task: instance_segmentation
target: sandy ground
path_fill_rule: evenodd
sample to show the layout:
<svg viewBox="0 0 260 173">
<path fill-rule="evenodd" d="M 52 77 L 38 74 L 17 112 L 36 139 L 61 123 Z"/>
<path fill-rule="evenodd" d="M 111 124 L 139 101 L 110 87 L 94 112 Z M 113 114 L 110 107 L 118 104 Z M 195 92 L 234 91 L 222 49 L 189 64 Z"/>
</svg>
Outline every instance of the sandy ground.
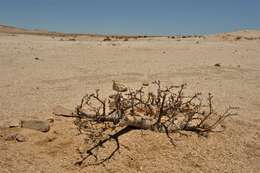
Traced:
<svg viewBox="0 0 260 173">
<path fill-rule="evenodd" d="M 200 38 L 171 39 L 167 38 L 149 38 L 136 40 L 103 42 L 92 37 L 80 37 L 75 41 L 61 41 L 60 37 L 7 34 L 0 34 L 0 126 L 4 127 L 6 123 L 13 120 L 36 119 L 44 120 L 50 118 L 54 118 L 54 122 L 49 133 L 43 133 L 31 130 L 0 128 L 0 172 L 4 173 L 11 172 L 122 172 L 234 172 L 258 173 L 260 169 L 260 38 L 260 31 L 242 31 L 229 34 L 222 34 Z M 160 79 L 164 84 L 175 84 L 188 83 L 187 93 L 199 91 L 205 94 L 212 91 L 217 111 L 222 111 L 229 105 L 240 107 L 239 116 L 228 120 L 225 124 L 228 128 L 222 133 L 211 134 L 207 139 L 193 134 L 188 137 L 173 135 L 177 146 L 172 146 L 165 135 L 146 131 L 142 134 L 138 131 L 133 131 L 120 138 L 120 142 L 128 148 L 125 148 L 104 166 L 87 167 L 81 170 L 72 164 L 79 157 L 76 150 L 83 142 L 82 136 L 77 136 L 77 131 L 70 119 L 59 118 L 52 116 L 52 110 L 57 104 L 72 108 L 77 105 L 84 94 L 99 88 L 105 96 L 112 91 L 111 85 L 113 80 L 121 81 L 131 87 L 135 87 L 144 82 L 149 82 Z M 26 137 L 26 142 L 5 141 L 6 136 L 18 132 Z M 215 63 L 220 63 L 222 67 L 214 67 Z M 238 35 L 246 38 L 236 39 Z"/>
</svg>

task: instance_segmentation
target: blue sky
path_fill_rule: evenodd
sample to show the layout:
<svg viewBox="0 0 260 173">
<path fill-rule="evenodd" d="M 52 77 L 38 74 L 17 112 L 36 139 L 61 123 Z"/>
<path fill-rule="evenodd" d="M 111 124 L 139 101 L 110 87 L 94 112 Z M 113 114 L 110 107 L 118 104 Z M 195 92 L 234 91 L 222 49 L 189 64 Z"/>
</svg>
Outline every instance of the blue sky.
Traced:
<svg viewBox="0 0 260 173">
<path fill-rule="evenodd" d="M 182 34 L 206 34 L 238 30 L 243 29 L 260 29 L 260 0 L 0 0 L 0 24 L 12 25 L 20 27 L 39 29 L 46 29 L 53 31 L 88 33 L 119 34 L 146 34 L 159 35 Z"/>
</svg>

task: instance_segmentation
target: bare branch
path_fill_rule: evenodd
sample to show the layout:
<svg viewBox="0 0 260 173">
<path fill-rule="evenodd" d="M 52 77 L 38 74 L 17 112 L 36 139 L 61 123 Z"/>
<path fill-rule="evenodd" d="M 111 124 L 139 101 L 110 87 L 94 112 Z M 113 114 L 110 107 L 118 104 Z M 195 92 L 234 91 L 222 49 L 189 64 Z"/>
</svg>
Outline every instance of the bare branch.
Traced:
<svg viewBox="0 0 260 173">
<path fill-rule="evenodd" d="M 86 135 L 86 141 L 91 141 L 92 146 L 82 153 L 82 158 L 74 164 L 81 166 L 86 166 L 103 164 L 114 156 L 120 149 L 119 137 L 129 132 L 134 129 L 145 130 L 150 130 L 156 132 L 165 133 L 172 145 L 175 145 L 174 141 L 170 135 L 170 133 L 179 133 L 182 131 L 190 131 L 201 134 L 213 132 L 214 128 L 221 123 L 227 118 L 238 114 L 232 111 L 237 108 L 230 107 L 221 114 L 216 113 L 213 106 L 213 97 L 211 93 L 208 94 L 206 106 L 204 106 L 201 92 L 187 97 L 184 92 L 187 84 L 183 84 L 179 86 L 170 86 L 162 87 L 160 80 L 153 82 L 155 90 L 144 92 L 145 87 L 144 85 L 137 89 L 127 89 L 124 85 L 114 81 L 112 89 L 117 92 L 107 98 L 102 99 L 98 90 L 94 93 L 83 96 L 78 106 L 72 111 L 62 107 L 56 107 L 53 112 L 57 116 L 59 116 L 75 118 L 75 124 L 81 134 Z M 104 158 L 100 158 L 99 149 L 103 148 L 112 141 L 116 141 L 116 148 L 112 151 Z M 96 160 L 92 163 L 89 163 L 92 157 Z"/>
</svg>

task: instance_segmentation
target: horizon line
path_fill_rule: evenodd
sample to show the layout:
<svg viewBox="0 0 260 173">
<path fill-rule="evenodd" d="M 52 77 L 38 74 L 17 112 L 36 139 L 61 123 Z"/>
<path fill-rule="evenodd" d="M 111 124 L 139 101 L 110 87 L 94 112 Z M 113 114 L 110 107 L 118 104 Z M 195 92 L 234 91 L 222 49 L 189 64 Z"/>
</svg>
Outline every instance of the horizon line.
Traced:
<svg viewBox="0 0 260 173">
<path fill-rule="evenodd" d="M 21 27 L 16 25 L 12 25 L 4 24 L 0 23 L 0 26 L 17 29 L 23 30 L 29 33 L 23 33 L 26 34 L 35 34 L 39 33 L 46 34 L 56 34 L 75 35 L 81 35 L 100 36 L 139 36 L 158 37 L 177 36 L 194 36 L 211 35 L 215 35 L 223 33 L 237 32 L 241 31 L 254 30 L 259 30 L 260 32 L 260 28 L 243 28 L 235 30 L 226 31 L 220 32 L 211 33 L 207 34 L 194 34 L 196 33 L 190 34 L 145 34 L 133 33 L 135 34 L 127 33 L 107 33 L 83 32 L 79 32 L 61 31 L 55 31 L 47 29 L 39 28 L 25 27 Z M 16 33 L 19 34 L 19 32 Z"/>
</svg>

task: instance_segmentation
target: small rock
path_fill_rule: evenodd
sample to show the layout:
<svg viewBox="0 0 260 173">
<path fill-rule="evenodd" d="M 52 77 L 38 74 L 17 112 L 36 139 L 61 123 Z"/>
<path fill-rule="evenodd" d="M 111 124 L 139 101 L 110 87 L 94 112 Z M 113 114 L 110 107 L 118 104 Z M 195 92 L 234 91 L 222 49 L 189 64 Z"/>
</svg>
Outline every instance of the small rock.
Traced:
<svg viewBox="0 0 260 173">
<path fill-rule="evenodd" d="M 45 121 L 33 120 L 28 120 L 26 121 L 21 121 L 21 126 L 22 128 L 26 128 L 35 130 L 43 132 L 47 132 L 51 129 L 50 128 L 49 122 Z"/>
<path fill-rule="evenodd" d="M 6 141 L 11 141 L 15 140 L 15 138 L 16 134 L 11 134 L 4 137 L 5 142 Z"/>
<path fill-rule="evenodd" d="M 54 118 L 50 118 L 46 120 L 51 124 L 54 123 Z"/>
<path fill-rule="evenodd" d="M 39 58 L 37 57 L 33 58 L 36 60 L 39 60 Z"/>
<path fill-rule="evenodd" d="M 4 139 L 7 141 L 14 141 L 14 140 L 18 142 L 25 142 L 26 141 L 26 137 L 20 134 L 16 133 L 12 134 L 10 134 L 5 137 Z"/>
<path fill-rule="evenodd" d="M 86 151 L 86 146 L 81 146 L 77 148 L 77 151 L 81 154 L 85 153 Z"/>
<path fill-rule="evenodd" d="M 145 82 L 144 81 L 143 86 L 149 86 L 149 83 Z"/>
<path fill-rule="evenodd" d="M 113 80 L 113 83 L 112 88 L 114 91 L 121 92 L 126 92 L 128 90 L 126 86 Z"/>
<path fill-rule="evenodd" d="M 8 122 L 8 127 L 10 128 L 21 127 L 21 121 L 19 120 L 10 120 L 12 121 Z"/>
<path fill-rule="evenodd" d="M 221 67 L 221 64 L 219 63 L 217 63 L 213 66 L 217 67 Z"/>
<path fill-rule="evenodd" d="M 15 139 L 16 139 L 17 142 L 26 142 L 26 137 L 20 134 L 17 134 Z"/>
</svg>

